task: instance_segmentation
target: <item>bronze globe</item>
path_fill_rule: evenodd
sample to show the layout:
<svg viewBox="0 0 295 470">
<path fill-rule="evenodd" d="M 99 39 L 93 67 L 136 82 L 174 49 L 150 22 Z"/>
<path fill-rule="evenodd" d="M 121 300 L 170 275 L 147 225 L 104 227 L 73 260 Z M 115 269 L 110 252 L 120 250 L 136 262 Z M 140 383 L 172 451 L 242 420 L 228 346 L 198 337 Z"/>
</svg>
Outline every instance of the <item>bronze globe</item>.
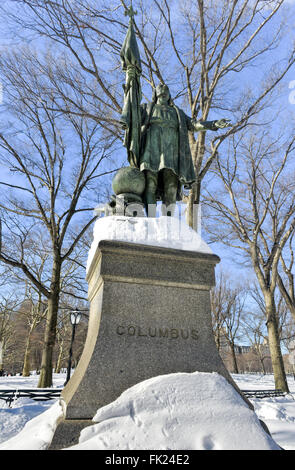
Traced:
<svg viewBox="0 0 295 470">
<path fill-rule="evenodd" d="M 131 193 L 140 196 L 143 194 L 145 187 L 145 176 L 141 171 L 134 167 L 124 167 L 119 170 L 114 177 L 112 183 L 112 187 L 115 194 L 117 195 L 125 193 Z"/>
</svg>

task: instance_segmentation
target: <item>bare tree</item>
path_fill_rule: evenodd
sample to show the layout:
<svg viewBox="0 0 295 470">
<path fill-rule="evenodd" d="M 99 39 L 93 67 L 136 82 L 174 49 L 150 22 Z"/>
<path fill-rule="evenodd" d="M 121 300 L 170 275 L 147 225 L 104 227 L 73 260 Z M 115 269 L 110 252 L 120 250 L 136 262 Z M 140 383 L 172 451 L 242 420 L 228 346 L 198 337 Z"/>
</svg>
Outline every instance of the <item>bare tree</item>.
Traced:
<svg viewBox="0 0 295 470">
<path fill-rule="evenodd" d="M 0 371 L 4 371 L 5 359 L 5 354 L 9 346 L 11 339 L 13 335 L 13 323 L 11 318 L 13 314 L 16 310 L 19 304 L 18 300 L 14 298 L 12 294 L 8 294 L 5 296 L 1 296 L 0 305 Z"/>
<path fill-rule="evenodd" d="M 215 287 L 211 291 L 211 308 L 212 322 L 213 332 L 215 340 L 216 345 L 219 352 L 224 345 L 224 336 L 223 332 L 224 326 L 224 319 L 223 310 L 225 302 L 225 294 L 224 283 L 222 275 L 217 279 Z"/>
<path fill-rule="evenodd" d="M 0 183 L 2 189 L 0 206 L 3 224 L 3 240 L 0 260 L 22 273 L 47 301 L 47 312 L 43 355 L 39 386 L 47 387 L 52 385 L 52 354 L 56 336 L 56 324 L 60 293 L 62 268 L 65 263 L 75 252 L 83 236 L 95 219 L 93 212 L 96 203 L 94 197 L 97 191 L 98 178 L 110 172 L 105 163 L 112 150 L 113 142 L 106 139 L 97 123 L 71 114 L 60 114 L 50 108 L 48 101 L 41 98 L 47 89 L 48 76 L 38 68 L 39 58 L 32 50 L 30 55 L 14 51 L 1 56 L 1 73 L 6 92 L 5 114 L 2 118 L 0 136 L 1 160 L 4 170 Z M 41 232 L 46 233 L 47 249 L 50 253 L 50 275 L 39 279 L 36 269 L 31 262 L 32 252 L 29 242 Z M 10 125 L 7 129 L 7 119 L 9 115 Z M 13 180 L 8 176 L 13 174 Z"/>
<path fill-rule="evenodd" d="M 7 266 L 1 266 L 0 277 L 0 287 L 1 291 L 0 298 L 0 376 L 7 368 L 10 357 L 10 351 L 13 344 L 14 334 L 14 317 L 23 299 L 22 292 L 18 292 L 15 288 L 11 275 L 11 269 Z M 0 249 L 1 247 L 1 240 L 0 242 Z M 0 225 L 1 227 L 1 220 Z"/>
<path fill-rule="evenodd" d="M 35 330 L 42 321 L 46 318 L 47 310 L 47 306 L 42 300 L 42 296 L 39 290 L 37 293 L 37 300 L 35 297 L 35 293 L 32 289 L 30 285 L 27 285 L 24 301 L 19 312 L 25 318 L 28 329 L 26 340 L 22 374 L 24 376 L 30 376 L 31 364 L 31 347 L 32 335 Z"/>
<path fill-rule="evenodd" d="M 66 311 L 62 311 L 62 314 L 59 315 L 57 325 L 57 337 L 58 355 L 56 363 L 55 370 L 56 373 L 60 373 L 62 366 L 63 363 L 66 357 L 67 353 L 66 347 L 67 343 L 66 339 L 69 337 L 70 333 L 70 323 L 67 318 L 68 316 Z"/>
<path fill-rule="evenodd" d="M 247 312 L 247 315 L 244 316 L 242 323 L 242 328 L 251 346 L 251 350 L 258 359 L 260 363 L 262 371 L 265 376 L 266 373 L 265 362 L 270 356 L 269 354 L 267 332 L 265 322 L 265 316 L 263 312 L 259 310 L 255 312 Z"/>
<path fill-rule="evenodd" d="M 266 373 L 265 364 L 270 356 L 266 317 L 265 302 L 264 297 L 258 285 L 252 285 L 249 289 L 250 298 L 255 301 L 251 309 L 243 318 L 243 330 L 251 345 L 252 352 L 258 357 L 264 374 Z M 276 316 L 278 328 L 278 333 L 280 340 L 283 344 L 290 339 L 288 334 L 290 322 L 290 314 L 283 297 L 278 289 L 275 293 L 275 298 Z"/>
<path fill-rule="evenodd" d="M 44 316 L 41 316 L 39 311 L 38 310 L 39 305 L 32 305 L 30 314 L 31 313 L 30 317 L 29 330 L 27 334 L 25 350 L 23 363 L 22 376 L 27 377 L 25 376 L 30 376 L 31 366 L 31 355 L 32 339 L 32 335 L 36 328 L 39 324 L 45 317 L 46 310 L 44 313 Z"/>
<path fill-rule="evenodd" d="M 213 318 L 213 329 L 218 350 L 220 347 L 222 338 L 226 340 L 231 352 L 234 373 L 238 373 L 238 364 L 236 354 L 237 341 L 240 337 L 241 333 L 241 321 L 244 311 L 245 296 L 246 292 L 244 287 L 238 285 L 227 275 L 222 273 L 218 278 L 216 286 L 212 289 L 211 298 L 211 306 Z"/>
<path fill-rule="evenodd" d="M 281 253 L 280 262 L 281 269 L 279 269 L 278 274 L 278 286 L 282 295 L 291 314 L 294 321 L 295 321 L 295 290 L 294 267 L 294 236 L 295 232 L 294 230 L 289 239 L 288 245 L 286 246 L 284 251 Z"/>
<path fill-rule="evenodd" d="M 219 200 L 209 194 L 207 199 L 209 205 L 214 211 L 214 224 L 218 223 L 220 228 L 220 235 L 215 234 L 215 238 L 241 251 L 252 265 L 263 295 L 270 350 L 275 379 L 276 387 L 288 391 L 280 345 L 279 328 L 276 312 L 275 293 L 278 277 L 278 265 L 283 249 L 293 233 L 295 225 L 295 197 L 293 172 L 290 163 L 295 147 L 295 140 L 293 131 L 290 138 L 286 135 L 280 135 L 278 126 L 276 140 L 266 132 L 254 134 L 233 142 L 233 155 L 222 161 L 218 160 L 216 167 L 216 175 L 222 183 L 219 194 Z"/>
</svg>

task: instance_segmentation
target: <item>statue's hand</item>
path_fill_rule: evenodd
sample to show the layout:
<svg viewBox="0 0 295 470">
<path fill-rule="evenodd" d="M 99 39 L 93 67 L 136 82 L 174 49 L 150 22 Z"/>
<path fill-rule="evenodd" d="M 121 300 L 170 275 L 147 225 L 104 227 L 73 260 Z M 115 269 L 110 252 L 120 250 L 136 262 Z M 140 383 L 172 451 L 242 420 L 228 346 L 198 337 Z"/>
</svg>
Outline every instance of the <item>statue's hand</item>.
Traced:
<svg viewBox="0 0 295 470">
<path fill-rule="evenodd" d="M 222 119 L 218 120 L 215 120 L 214 123 L 215 127 L 222 129 L 227 127 L 231 127 L 232 125 L 230 120 L 228 119 Z"/>
<path fill-rule="evenodd" d="M 125 130 L 129 127 L 128 126 L 126 122 L 122 116 L 121 115 L 120 123 L 122 128 Z"/>
</svg>

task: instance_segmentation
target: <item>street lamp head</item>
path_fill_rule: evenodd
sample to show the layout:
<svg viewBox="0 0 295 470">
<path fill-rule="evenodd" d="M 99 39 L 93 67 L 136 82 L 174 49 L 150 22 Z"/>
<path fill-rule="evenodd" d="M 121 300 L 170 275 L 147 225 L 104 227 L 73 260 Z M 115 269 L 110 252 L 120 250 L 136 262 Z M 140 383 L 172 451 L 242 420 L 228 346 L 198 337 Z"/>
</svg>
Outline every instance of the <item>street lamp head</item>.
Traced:
<svg viewBox="0 0 295 470">
<path fill-rule="evenodd" d="M 81 318 L 81 312 L 77 311 L 72 311 L 70 315 L 71 324 L 73 325 L 77 325 L 79 322 Z"/>
</svg>

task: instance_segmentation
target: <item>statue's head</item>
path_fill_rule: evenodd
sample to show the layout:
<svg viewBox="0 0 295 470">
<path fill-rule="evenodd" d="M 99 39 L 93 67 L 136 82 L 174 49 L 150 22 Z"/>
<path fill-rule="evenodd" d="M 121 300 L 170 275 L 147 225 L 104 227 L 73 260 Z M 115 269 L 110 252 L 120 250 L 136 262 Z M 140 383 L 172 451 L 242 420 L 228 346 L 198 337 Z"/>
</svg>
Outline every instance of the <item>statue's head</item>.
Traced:
<svg viewBox="0 0 295 470">
<path fill-rule="evenodd" d="M 161 83 L 154 89 L 153 94 L 153 101 L 156 102 L 157 102 L 159 97 L 166 98 L 168 103 L 171 105 L 172 103 L 171 95 L 168 86 L 165 84 Z"/>
</svg>

